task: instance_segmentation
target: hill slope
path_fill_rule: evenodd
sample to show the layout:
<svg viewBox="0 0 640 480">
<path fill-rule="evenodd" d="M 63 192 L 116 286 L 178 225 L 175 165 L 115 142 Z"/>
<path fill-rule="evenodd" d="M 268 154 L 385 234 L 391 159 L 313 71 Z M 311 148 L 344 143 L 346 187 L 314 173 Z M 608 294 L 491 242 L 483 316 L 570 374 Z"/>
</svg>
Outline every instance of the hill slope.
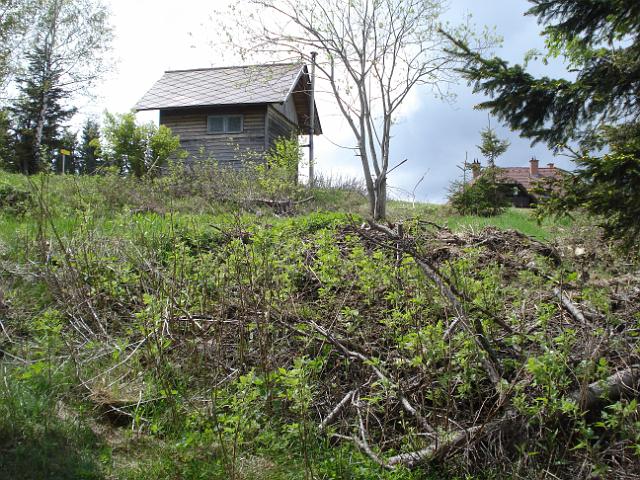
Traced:
<svg viewBox="0 0 640 480">
<path fill-rule="evenodd" d="M 363 198 L 354 191 L 319 189 L 291 205 L 231 196 L 209 180 L 177 177 L 141 182 L 112 176 L 75 178 L 6 176 L 1 177 L 3 209 L 0 219 L 0 372 L 0 478 L 387 478 L 524 477 L 640 474 L 636 399 L 640 281 L 634 263 L 619 257 L 598 239 L 598 232 L 576 223 L 537 226 L 526 211 L 513 211 L 490 221 L 449 215 L 444 207 L 395 203 L 391 209 L 396 225 L 369 225 L 362 218 Z"/>
</svg>

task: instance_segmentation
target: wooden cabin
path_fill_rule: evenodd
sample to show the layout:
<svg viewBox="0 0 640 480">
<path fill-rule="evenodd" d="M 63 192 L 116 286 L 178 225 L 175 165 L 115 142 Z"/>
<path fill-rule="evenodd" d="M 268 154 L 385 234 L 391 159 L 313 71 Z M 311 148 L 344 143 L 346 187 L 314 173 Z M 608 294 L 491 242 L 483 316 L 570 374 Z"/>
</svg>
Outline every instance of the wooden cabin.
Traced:
<svg viewBox="0 0 640 480">
<path fill-rule="evenodd" d="M 138 111 L 159 110 L 159 123 L 168 127 L 179 136 L 182 147 L 189 153 L 188 158 L 214 160 L 221 164 L 240 168 L 247 159 L 261 159 L 278 138 L 307 134 L 310 130 L 311 84 L 307 66 L 302 64 L 272 64 L 246 66 L 167 71 L 134 107 Z M 315 114 L 314 135 L 322 134 L 322 129 L 316 107 Z"/>
</svg>

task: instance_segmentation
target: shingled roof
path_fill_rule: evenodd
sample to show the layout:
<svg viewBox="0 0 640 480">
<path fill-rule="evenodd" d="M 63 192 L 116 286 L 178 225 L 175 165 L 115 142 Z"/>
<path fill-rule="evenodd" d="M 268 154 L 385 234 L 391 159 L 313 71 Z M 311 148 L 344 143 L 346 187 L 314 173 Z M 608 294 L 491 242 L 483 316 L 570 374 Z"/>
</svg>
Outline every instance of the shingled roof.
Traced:
<svg viewBox="0 0 640 480">
<path fill-rule="evenodd" d="M 162 77 L 142 98 L 135 106 L 136 111 L 177 108 L 226 105 L 284 103 L 292 93 L 302 75 L 306 73 L 306 66 L 299 63 L 276 64 L 166 71 Z"/>
<path fill-rule="evenodd" d="M 500 167 L 500 176 L 503 182 L 510 183 L 511 182 L 522 185 L 527 191 L 531 191 L 535 183 L 546 178 L 554 178 L 559 175 L 560 171 L 557 167 L 540 167 L 536 176 L 531 175 L 531 171 L 529 167 Z"/>
</svg>

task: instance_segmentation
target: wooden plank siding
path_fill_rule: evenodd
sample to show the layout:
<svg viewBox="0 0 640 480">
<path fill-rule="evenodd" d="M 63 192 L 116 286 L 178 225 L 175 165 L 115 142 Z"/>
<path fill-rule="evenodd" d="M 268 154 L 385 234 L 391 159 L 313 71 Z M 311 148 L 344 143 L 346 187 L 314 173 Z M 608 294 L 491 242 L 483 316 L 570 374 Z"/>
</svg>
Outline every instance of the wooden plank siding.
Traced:
<svg viewBox="0 0 640 480">
<path fill-rule="evenodd" d="M 240 168 L 246 160 L 259 161 L 264 158 L 264 152 L 273 146 L 279 137 L 291 138 L 299 132 L 299 127 L 280 111 L 290 111 L 291 106 L 270 104 L 257 106 L 241 106 L 164 110 L 160 110 L 160 124 L 169 127 L 173 133 L 179 136 L 182 148 L 188 152 L 187 161 L 202 160 L 216 160 L 219 164 Z M 212 115 L 239 115 L 243 115 L 243 132 L 236 134 L 211 134 L 207 132 L 207 116 Z"/>
<path fill-rule="evenodd" d="M 175 135 L 179 135 L 182 148 L 188 152 L 189 156 L 186 160 L 214 160 L 221 164 L 240 168 L 246 158 L 261 158 L 267 144 L 266 135 L 266 105 L 259 106 L 243 106 L 164 110 L 160 110 L 160 124 L 169 127 Z M 243 115 L 243 132 L 235 134 L 212 134 L 207 132 L 207 116 L 212 115 L 239 115 Z"/>
<path fill-rule="evenodd" d="M 292 122 L 283 114 L 273 106 L 269 105 L 267 112 L 267 145 L 267 149 L 272 147 L 274 145 L 278 138 L 290 138 L 298 134 L 299 132 L 297 125 Z"/>
</svg>

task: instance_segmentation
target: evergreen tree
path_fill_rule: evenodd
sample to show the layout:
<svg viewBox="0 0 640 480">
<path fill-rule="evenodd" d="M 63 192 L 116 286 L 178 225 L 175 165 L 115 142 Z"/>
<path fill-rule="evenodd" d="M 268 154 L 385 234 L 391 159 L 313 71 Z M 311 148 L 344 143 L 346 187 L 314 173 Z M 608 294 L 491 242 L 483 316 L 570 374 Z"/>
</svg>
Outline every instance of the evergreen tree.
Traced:
<svg viewBox="0 0 640 480">
<path fill-rule="evenodd" d="M 75 112 L 74 108 L 67 107 L 63 104 L 70 96 L 70 92 L 63 87 L 61 82 L 63 71 L 57 60 L 49 51 L 45 40 L 39 39 L 31 52 L 27 53 L 28 67 L 26 72 L 18 77 L 18 88 L 20 92 L 20 96 L 17 102 L 11 109 L 15 118 L 17 134 L 17 139 L 15 151 L 17 163 L 21 172 L 27 174 L 33 174 L 48 167 L 43 165 L 42 158 L 43 150 L 49 157 L 61 146 L 60 141 L 63 123 L 72 117 Z"/>
<path fill-rule="evenodd" d="M 77 134 L 66 127 L 62 134 L 59 142 L 60 148 L 55 151 L 53 157 L 54 166 L 54 171 L 58 173 L 73 174 L 81 173 L 78 155 L 78 147 Z M 65 155 L 64 160 L 61 150 L 63 149 L 70 152 L 69 154 Z"/>
<path fill-rule="evenodd" d="M 532 76 L 523 65 L 512 65 L 500 58 L 486 58 L 471 49 L 462 41 L 445 34 L 452 43 L 452 51 L 466 62 L 461 72 L 474 87 L 474 91 L 488 94 L 491 98 L 478 106 L 486 109 L 534 142 L 546 142 L 550 148 L 568 149 L 574 156 L 578 169 L 576 174 L 550 191 L 556 193 L 542 209 L 548 213 L 563 213 L 566 209 L 580 207 L 601 218 L 601 224 L 611 237 L 625 240 L 628 247 L 640 244 L 640 230 L 638 226 L 640 199 L 640 147 L 637 140 L 640 127 L 640 0 L 528 0 L 533 6 L 526 14 L 536 16 L 544 28 L 548 49 L 547 58 L 563 56 L 576 74 L 575 80 Z M 566 146 L 575 141 L 579 146 L 577 150 Z M 622 188 L 612 191 L 614 184 Z"/>
<path fill-rule="evenodd" d="M 501 140 L 489 124 L 487 128 L 483 129 L 480 133 L 482 142 L 477 147 L 488 162 L 488 166 L 476 177 L 470 186 L 463 182 L 453 182 L 450 188 L 449 200 L 458 213 L 465 215 L 469 214 L 481 216 L 495 216 L 503 213 L 510 203 L 508 196 L 510 188 L 501 181 L 501 169 L 495 163 L 497 158 L 506 152 L 510 144 L 508 140 Z M 479 170 L 481 165 L 475 164 Z M 465 162 L 465 169 L 468 167 Z"/>
<path fill-rule="evenodd" d="M 99 125 L 94 119 L 88 118 L 85 122 L 82 131 L 77 160 L 80 173 L 89 174 L 94 174 L 101 165 L 101 159 L 99 155 L 100 133 Z"/>
<path fill-rule="evenodd" d="M 495 162 L 497 158 L 505 153 L 510 145 L 510 141 L 499 139 L 489 123 L 489 126 L 481 131 L 481 144 L 477 146 L 481 153 L 488 161 L 489 166 L 495 167 Z"/>
<path fill-rule="evenodd" d="M 21 97 L 14 107 L 18 137 L 16 152 L 20 165 L 20 170 L 26 173 L 34 173 L 46 166 L 48 159 L 52 159 L 59 144 L 64 122 L 72 116 L 75 110 L 66 106 L 73 95 L 86 93 L 106 69 L 105 56 L 112 38 L 111 29 L 107 22 L 108 11 L 101 0 L 38 0 L 32 21 L 32 41 L 28 49 L 27 60 L 28 65 L 27 72 L 17 77 Z"/>
</svg>

